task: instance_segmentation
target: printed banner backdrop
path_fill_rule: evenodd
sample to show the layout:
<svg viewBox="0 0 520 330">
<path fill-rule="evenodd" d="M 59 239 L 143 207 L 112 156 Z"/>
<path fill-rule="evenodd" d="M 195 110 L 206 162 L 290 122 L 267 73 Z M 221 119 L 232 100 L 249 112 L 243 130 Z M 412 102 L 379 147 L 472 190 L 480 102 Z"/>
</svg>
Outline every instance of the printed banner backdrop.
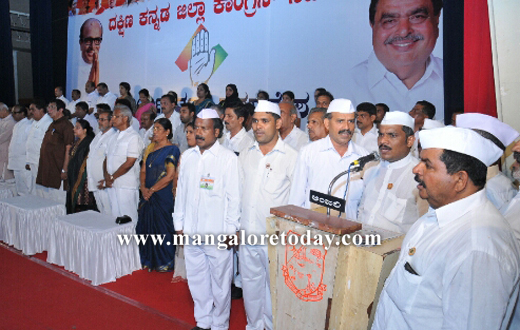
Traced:
<svg viewBox="0 0 520 330">
<path fill-rule="evenodd" d="M 192 2 L 184 1 L 151 0 L 142 2 L 78 0 L 77 8 L 71 9 L 68 31 L 67 98 L 76 87 L 84 94 L 85 82 L 90 78 L 107 83 L 111 92 L 119 95 L 119 83 L 126 80 L 132 87 L 132 95 L 137 99 L 139 90 L 146 87 L 155 99 L 173 89 L 183 99 L 196 98 L 196 85 L 207 81 L 216 102 L 225 96 L 225 86 L 230 83 L 236 84 L 241 98 L 255 99 L 259 89 L 268 91 L 271 99 L 281 100 L 281 93 L 289 89 L 294 92 L 302 119 L 315 104 L 313 94 L 316 87 L 324 87 L 337 98 L 346 97 L 355 99 L 357 103 L 364 101 L 388 103 L 392 110 L 409 111 L 418 99 L 411 99 L 400 109 L 389 100 L 367 99 L 357 100 L 355 95 L 363 95 L 347 77 L 352 68 L 364 61 L 372 54 L 372 31 L 368 16 L 369 0 L 209 0 Z M 80 28 L 88 20 L 90 26 L 96 25 L 98 20 L 102 26 L 102 36 L 84 35 L 86 42 L 80 43 Z M 442 58 L 442 20 L 439 24 L 440 34 L 432 55 Z M 443 98 L 432 101 L 437 107 L 437 119 L 443 119 Z M 412 96 L 428 100 L 432 97 L 430 92 Z M 98 68 L 92 69 L 97 49 Z M 442 77 L 438 90 L 443 92 Z"/>
</svg>

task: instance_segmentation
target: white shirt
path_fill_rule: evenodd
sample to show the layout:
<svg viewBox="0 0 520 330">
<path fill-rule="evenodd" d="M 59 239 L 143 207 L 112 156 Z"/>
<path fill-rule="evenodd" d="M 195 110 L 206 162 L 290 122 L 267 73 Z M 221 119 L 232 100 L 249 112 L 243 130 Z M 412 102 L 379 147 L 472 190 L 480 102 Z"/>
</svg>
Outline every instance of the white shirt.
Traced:
<svg viewBox="0 0 520 330">
<path fill-rule="evenodd" d="M 283 141 L 288 144 L 294 149 L 297 151 L 300 151 L 302 147 L 308 144 L 309 143 L 309 139 L 307 135 L 300 129 L 294 125 L 293 128 L 289 134 L 288 134 Z"/>
<path fill-rule="evenodd" d="M 24 170 L 26 163 L 26 144 L 28 136 L 32 123 L 29 119 L 25 118 L 16 123 L 13 129 L 13 133 L 9 147 L 8 157 L 9 155 L 8 169 L 13 170 Z"/>
<path fill-rule="evenodd" d="M 153 130 L 154 126 L 152 125 L 147 131 L 144 127 L 139 130 L 139 134 L 143 140 L 144 144 L 144 148 L 146 149 L 146 147 L 150 144 L 152 136 L 153 136 Z M 144 150 L 143 151 L 144 153 Z"/>
<path fill-rule="evenodd" d="M 255 141 L 253 145 L 246 149 L 242 150 L 239 156 L 242 190 L 242 206 L 241 229 L 245 230 L 246 234 L 266 234 L 266 219 L 270 214 L 270 208 L 288 204 L 290 188 L 293 177 L 293 173 L 298 153 L 279 138 L 273 149 L 265 155 L 260 151 L 258 143 Z"/>
<path fill-rule="evenodd" d="M 26 163 L 31 164 L 39 164 L 40 152 L 42 142 L 45 134 L 48 128 L 53 121 L 51 117 L 47 113 L 38 121 L 34 121 L 30 129 L 27 137 L 26 148 Z"/>
<path fill-rule="evenodd" d="M 108 147 L 105 152 L 107 160 L 107 170 L 110 175 L 113 175 L 122 164 L 126 162 L 127 158 L 137 158 L 133 166 L 128 172 L 114 180 L 113 187 L 115 188 L 130 189 L 138 189 L 140 183 L 139 178 L 140 167 L 139 164 L 144 147 L 143 141 L 137 132 L 132 127 L 128 127 L 125 131 L 119 131 L 113 135 L 109 142 Z"/>
<path fill-rule="evenodd" d="M 104 180 L 103 165 L 106 155 L 106 151 L 108 147 L 109 142 L 113 135 L 117 134 L 117 130 L 111 128 L 103 134 L 102 132 L 97 133 L 95 137 L 91 142 L 90 147 L 89 154 L 87 160 L 87 173 L 88 185 L 89 191 L 93 192 L 98 190 L 97 185 L 100 180 Z"/>
<path fill-rule="evenodd" d="M 378 143 L 378 130 L 375 124 L 364 136 L 358 128 L 355 129 L 353 137 L 353 141 L 360 146 L 366 149 L 369 153 L 374 152 L 379 152 Z"/>
<path fill-rule="evenodd" d="M 501 209 L 506 205 L 514 198 L 517 193 L 512 181 L 500 171 L 498 165 L 493 165 L 488 167 L 486 184 L 485 188 L 488 199 L 494 204 L 497 209 Z"/>
<path fill-rule="evenodd" d="M 87 121 L 93 129 L 93 131 L 96 135 L 99 131 L 99 124 L 94 114 L 89 114 L 87 113 L 83 119 Z M 74 126 L 76 123 L 78 118 L 72 118 L 74 119 L 72 123 Z"/>
<path fill-rule="evenodd" d="M 182 153 L 189 148 L 186 136 L 184 124 L 182 124 L 176 129 L 175 134 L 172 139 L 172 143 L 178 147 L 181 153 Z"/>
<path fill-rule="evenodd" d="M 58 97 L 57 99 L 58 99 L 64 102 L 66 108 L 70 102 L 69 101 L 69 100 L 62 95 L 63 96 Z"/>
<path fill-rule="evenodd" d="M 250 135 L 249 136 L 243 126 L 240 131 L 233 137 L 231 137 L 231 132 L 227 131 L 224 135 L 225 139 L 222 145 L 227 148 L 236 153 L 242 152 L 245 148 L 249 148 L 254 143 L 254 139 L 252 139 Z"/>
<path fill-rule="evenodd" d="M 104 103 L 109 105 L 112 111 L 114 110 L 115 103 L 117 99 L 117 96 L 114 94 L 110 92 L 107 92 L 106 94 L 102 96 L 100 94 L 96 102 L 96 106 L 98 104 L 102 104 Z M 97 109 L 95 106 L 94 109 L 93 113 L 97 113 Z"/>
<path fill-rule="evenodd" d="M 359 210 L 358 221 L 373 226 L 400 233 L 406 233 L 415 221 L 417 221 L 428 209 L 428 202 L 419 197 L 417 186 L 418 183 L 414 180 L 415 175 L 411 171 L 420 161 L 409 154 L 405 158 L 391 163 L 382 159 L 378 165 L 367 170 L 364 176 L 365 187 Z"/>
<path fill-rule="evenodd" d="M 96 107 L 97 101 L 99 97 L 97 90 L 94 90 L 94 91 L 84 96 L 83 102 L 84 100 L 88 105 L 89 109 L 94 107 L 94 111 L 97 112 Z M 75 109 L 74 110 L 75 112 Z"/>
<path fill-rule="evenodd" d="M 505 329 L 518 295 L 520 248 L 508 224 L 486 196 L 483 190 L 472 195 L 434 210 L 430 208 L 429 212 L 418 220 L 407 233 L 403 242 L 399 259 L 387 280 L 380 297 L 372 330 L 387 329 L 451 329 L 456 330 Z M 406 262 L 420 275 L 415 275 L 405 269 Z"/>
<path fill-rule="evenodd" d="M 294 179 L 292 183 L 289 201 L 289 204 L 309 208 L 311 204 L 309 200 L 310 190 L 314 190 L 323 193 L 327 194 L 329 185 L 333 178 L 342 172 L 347 171 L 350 164 L 355 160 L 368 154 L 366 150 L 350 140 L 347 152 L 341 157 L 334 147 L 328 135 L 324 138 L 313 142 L 302 148 L 299 154 L 294 173 Z M 355 220 L 357 219 L 358 208 L 362 195 L 364 187 L 362 178 L 360 173 L 351 173 L 346 199 L 346 215 L 348 219 Z M 346 175 L 337 180 L 332 189 L 331 195 L 341 198 L 345 198 L 344 197 L 348 176 Z"/>
<path fill-rule="evenodd" d="M 201 154 L 198 146 L 188 149 L 183 153 L 180 168 L 177 187 L 177 193 L 173 218 L 175 230 L 183 230 L 185 234 L 190 235 L 198 234 L 202 235 L 211 234 L 215 235 L 224 234 L 234 234 L 240 227 L 239 223 L 240 213 L 240 193 L 238 158 L 233 152 L 215 142 L 213 146 Z"/>
<path fill-rule="evenodd" d="M 513 230 L 516 237 L 520 242 L 520 191 L 509 203 L 503 206 L 500 210 L 503 215 L 510 225 Z"/>
<path fill-rule="evenodd" d="M 82 101 L 83 100 L 79 99 L 75 101 L 73 100 L 68 103 L 67 108 L 71 113 L 71 114 L 75 113 L 75 108 L 77 104 L 78 103 Z"/>
<path fill-rule="evenodd" d="M 443 121 L 444 117 L 444 98 L 443 75 L 443 60 L 432 55 L 430 55 L 428 64 L 425 72 L 421 79 L 409 90 L 398 77 L 394 73 L 390 72 L 380 63 L 373 51 L 367 60 L 357 65 L 347 72 L 347 93 L 346 97 L 356 105 L 362 102 L 370 102 L 375 104 L 381 102 L 387 104 L 392 111 L 397 110 L 407 112 L 411 110 L 419 100 L 427 100 L 436 106 L 436 114 L 435 119 Z"/>
<path fill-rule="evenodd" d="M 178 112 L 174 111 L 173 112 L 168 119 L 169 119 L 172 125 L 172 134 L 174 137 L 177 129 L 182 123 L 180 119 L 180 115 Z M 167 117 L 163 114 L 165 113 L 158 114 L 155 120 L 156 121 L 161 118 L 165 118 Z"/>
</svg>

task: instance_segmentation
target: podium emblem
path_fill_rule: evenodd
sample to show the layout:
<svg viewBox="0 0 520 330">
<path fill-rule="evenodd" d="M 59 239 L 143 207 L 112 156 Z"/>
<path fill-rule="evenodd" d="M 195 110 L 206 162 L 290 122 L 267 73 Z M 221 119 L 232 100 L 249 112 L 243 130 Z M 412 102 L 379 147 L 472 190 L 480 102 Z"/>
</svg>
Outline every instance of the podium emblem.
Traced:
<svg viewBox="0 0 520 330">
<path fill-rule="evenodd" d="M 285 261 L 282 270 L 285 282 L 288 288 L 295 294 L 297 298 L 303 301 L 315 302 L 323 300 L 323 292 L 325 292 L 327 287 L 323 282 L 323 278 L 325 266 L 325 259 L 327 251 L 323 245 L 314 245 L 314 240 L 311 239 L 311 244 L 305 246 L 300 244 L 296 245 L 287 244 L 285 248 Z M 290 230 L 287 234 L 287 236 L 293 235 L 302 236 Z"/>
</svg>

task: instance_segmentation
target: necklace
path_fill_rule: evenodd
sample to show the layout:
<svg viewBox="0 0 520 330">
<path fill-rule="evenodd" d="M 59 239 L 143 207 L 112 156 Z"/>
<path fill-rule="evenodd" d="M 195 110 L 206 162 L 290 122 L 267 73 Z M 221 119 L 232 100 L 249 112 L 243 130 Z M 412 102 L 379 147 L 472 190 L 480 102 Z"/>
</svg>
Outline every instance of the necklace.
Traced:
<svg viewBox="0 0 520 330">
<path fill-rule="evenodd" d="M 154 159 L 152 160 L 148 166 L 150 169 L 152 166 L 152 165 L 154 162 L 158 157 L 160 153 L 158 152 Z M 160 148 L 154 151 L 155 152 L 156 152 L 163 148 L 163 147 Z"/>
</svg>

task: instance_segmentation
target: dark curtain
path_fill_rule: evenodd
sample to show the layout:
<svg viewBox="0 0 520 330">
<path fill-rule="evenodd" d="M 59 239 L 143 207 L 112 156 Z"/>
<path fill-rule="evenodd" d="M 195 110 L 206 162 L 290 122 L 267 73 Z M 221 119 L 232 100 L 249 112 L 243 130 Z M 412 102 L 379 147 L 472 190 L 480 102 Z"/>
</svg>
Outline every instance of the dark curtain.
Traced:
<svg viewBox="0 0 520 330">
<path fill-rule="evenodd" d="M 443 41 L 444 85 L 445 123 L 450 125 L 451 121 L 452 113 L 456 110 L 464 107 L 464 20 L 464 1 L 456 0 L 445 0 L 443 11 Z"/>
<path fill-rule="evenodd" d="M 49 101 L 54 95 L 53 71 L 52 22 L 52 0 L 30 0 L 30 16 L 31 38 L 32 59 L 33 87 L 34 98 Z"/>
<path fill-rule="evenodd" d="M 2 102 L 9 106 L 12 106 L 16 103 L 15 96 L 14 63 L 13 62 L 13 53 L 10 22 L 9 7 L 9 0 L 0 0 L 0 71 L 1 75 L 0 84 L 0 102 Z"/>
<path fill-rule="evenodd" d="M 487 0 L 474 0 L 464 8 L 464 79 L 465 83 L 464 96 L 465 111 L 481 113 L 496 117 L 497 113 L 496 99 L 493 69 L 492 52 Z"/>
<path fill-rule="evenodd" d="M 49 101 L 54 98 L 54 87 L 61 86 L 65 88 L 66 76 L 67 34 L 67 25 L 68 21 L 67 12 L 67 2 L 59 0 L 30 0 L 30 17 L 33 76 L 34 98 Z M 70 98 L 69 93 L 65 92 L 66 97 Z"/>
</svg>

